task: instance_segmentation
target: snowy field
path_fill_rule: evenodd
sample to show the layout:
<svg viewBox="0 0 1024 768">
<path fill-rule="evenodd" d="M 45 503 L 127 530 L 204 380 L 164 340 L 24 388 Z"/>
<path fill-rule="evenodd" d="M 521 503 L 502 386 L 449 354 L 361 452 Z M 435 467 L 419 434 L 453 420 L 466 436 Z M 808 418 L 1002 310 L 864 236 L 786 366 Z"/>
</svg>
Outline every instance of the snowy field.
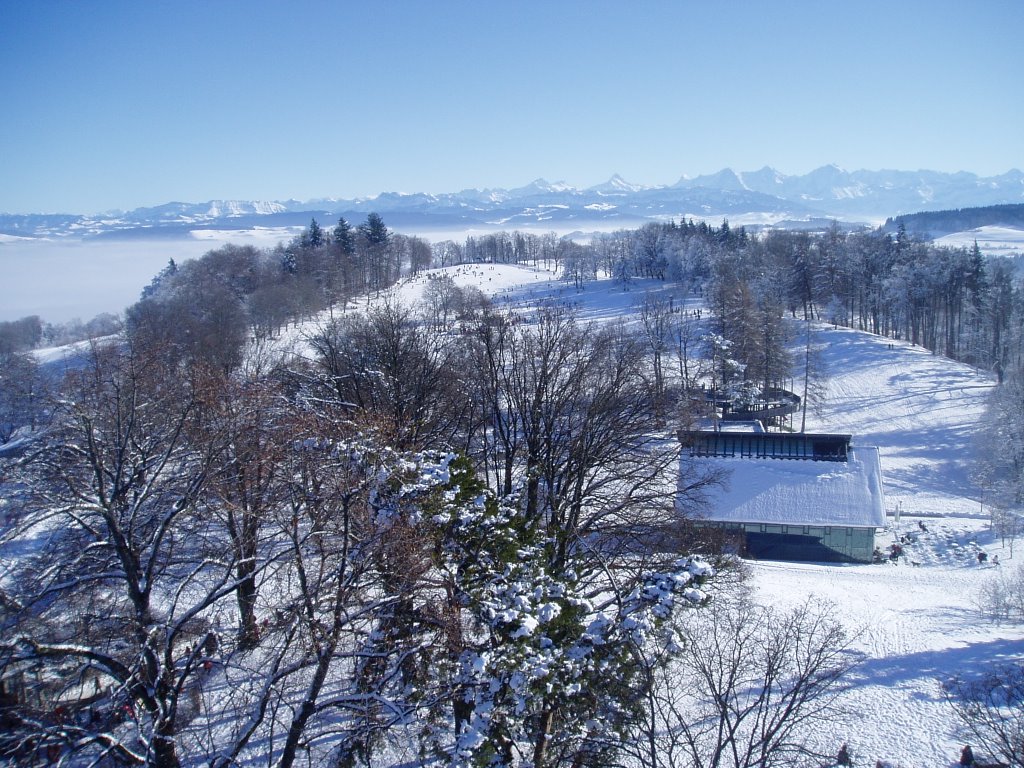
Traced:
<svg viewBox="0 0 1024 768">
<path fill-rule="evenodd" d="M 879 759 L 904 766 L 946 766 L 955 763 L 964 742 L 938 684 L 954 674 L 985 669 L 991 662 L 1024 655 L 1024 633 L 1019 627 L 992 625 L 974 607 L 981 583 L 992 576 L 997 566 L 978 564 L 977 551 L 999 554 L 1005 569 L 1019 566 L 992 536 L 980 491 L 970 478 L 976 428 L 994 380 L 990 375 L 933 355 L 923 349 L 850 330 L 821 330 L 830 378 L 828 404 L 820 418 L 809 420 L 809 429 L 853 434 L 855 444 L 877 446 L 880 450 L 889 526 L 878 542 L 883 549 L 902 534 L 911 536 L 902 565 L 836 565 L 756 563 L 753 570 L 758 594 L 763 601 L 789 606 L 813 594 L 834 603 L 850 629 L 861 633 L 856 647 L 866 655 L 847 703 L 857 715 L 843 729 L 818 735 L 822 746 L 848 741 L 858 765 L 871 765 Z"/>
<path fill-rule="evenodd" d="M 1011 227 L 985 226 L 979 228 L 947 235 L 937 238 L 934 243 L 939 246 L 972 248 L 975 240 L 983 252 L 987 254 L 1012 256 L 1024 253 L 1024 230 Z"/>
</svg>

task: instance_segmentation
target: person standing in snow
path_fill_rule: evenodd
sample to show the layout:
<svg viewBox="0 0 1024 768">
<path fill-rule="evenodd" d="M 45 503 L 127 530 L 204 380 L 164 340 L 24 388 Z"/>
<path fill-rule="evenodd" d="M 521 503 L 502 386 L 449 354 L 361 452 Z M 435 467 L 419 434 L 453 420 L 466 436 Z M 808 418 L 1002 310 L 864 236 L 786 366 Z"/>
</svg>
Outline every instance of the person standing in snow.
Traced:
<svg viewBox="0 0 1024 768">
<path fill-rule="evenodd" d="M 836 760 L 837 765 L 842 766 L 852 766 L 852 759 L 847 744 L 844 742 L 841 746 L 837 755 Z"/>
<path fill-rule="evenodd" d="M 962 750 L 959 762 L 960 765 L 969 768 L 973 767 L 975 763 L 973 751 L 970 745 L 965 745 Z"/>
</svg>

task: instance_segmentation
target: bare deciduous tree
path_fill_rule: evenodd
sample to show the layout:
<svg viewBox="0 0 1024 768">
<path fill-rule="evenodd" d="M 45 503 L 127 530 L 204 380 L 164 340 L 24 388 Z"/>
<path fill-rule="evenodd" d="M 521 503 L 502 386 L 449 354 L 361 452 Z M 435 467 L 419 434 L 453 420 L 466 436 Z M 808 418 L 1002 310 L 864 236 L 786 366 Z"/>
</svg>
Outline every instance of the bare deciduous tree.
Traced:
<svg viewBox="0 0 1024 768">
<path fill-rule="evenodd" d="M 943 691 L 959 719 L 976 744 L 1011 768 L 1024 767 L 1024 665 L 1017 663 L 997 665 L 994 669 L 977 677 L 957 676 L 944 684 Z"/>
<path fill-rule="evenodd" d="M 395 445 L 400 448 L 435 447 L 449 441 L 467 404 L 457 389 L 459 378 L 452 345 L 446 338 L 421 327 L 414 311 L 391 299 L 387 299 L 361 316 L 353 315 L 331 321 L 311 336 L 309 340 L 317 355 L 316 363 L 334 396 L 353 410 L 372 415 L 378 423 L 391 425 Z"/>
<path fill-rule="evenodd" d="M 844 689 L 843 679 L 858 661 L 849 649 L 850 637 L 825 607 L 809 603 L 784 612 L 742 601 L 717 600 L 704 610 L 683 616 L 674 641 L 683 647 L 676 661 L 652 670 L 647 695 L 646 738 L 637 743 L 637 757 L 650 768 L 746 768 L 796 765 L 803 759 L 819 757 L 806 741 L 823 723 L 840 717 L 839 698 Z"/>
<path fill-rule="evenodd" d="M 197 391 L 186 378 L 168 378 L 164 360 L 113 346 L 94 348 L 90 365 L 73 373 L 55 406 L 54 425 L 44 446 L 31 457 L 37 499 L 16 535 L 32 528 L 49 532 L 45 545 L 18 563 L 16 607 L 2 651 L 5 669 L 36 667 L 49 682 L 70 678 L 93 681 L 97 696 L 106 685 L 105 716 L 92 720 L 86 732 L 68 728 L 58 704 L 59 689 L 46 684 L 42 717 L 26 710 L 17 716 L 17 730 L 43 732 L 54 746 L 114 753 L 127 761 L 172 768 L 180 764 L 175 735 L 184 712 L 185 693 L 200 671 L 208 632 L 203 613 L 236 590 L 233 557 L 224 554 L 209 527 L 196 513 L 196 504 L 212 470 L 215 455 L 192 450 L 185 437 L 197 409 Z"/>
</svg>

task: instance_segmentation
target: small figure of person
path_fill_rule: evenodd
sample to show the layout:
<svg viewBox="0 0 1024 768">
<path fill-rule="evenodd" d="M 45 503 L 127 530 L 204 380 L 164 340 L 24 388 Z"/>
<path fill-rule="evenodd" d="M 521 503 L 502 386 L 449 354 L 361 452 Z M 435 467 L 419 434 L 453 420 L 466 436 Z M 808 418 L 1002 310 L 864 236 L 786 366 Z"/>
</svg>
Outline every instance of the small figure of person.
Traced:
<svg viewBox="0 0 1024 768">
<path fill-rule="evenodd" d="M 977 559 L 979 564 L 985 564 L 988 558 L 987 554 L 983 551 L 979 551 L 977 554 Z"/>
<path fill-rule="evenodd" d="M 836 760 L 837 765 L 842 766 L 852 766 L 852 760 L 847 743 L 844 742 L 841 746 L 837 755 Z"/>
<path fill-rule="evenodd" d="M 972 748 L 968 745 L 966 745 L 962 748 L 959 764 L 968 768 L 975 766 L 975 761 Z"/>
<path fill-rule="evenodd" d="M 894 564 L 898 564 L 899 559 L 903 554 L 903 546 L 899 543 L 895 543 L 891 545 L 889 560 Z"/>
<path fill-rule="evenodd" d="M 918 523 L 919 527 L 922 532 L 928 532 L 928 529 L 926 525 L 923 521 L 918 521 Z"/>
<path fill-rule="evenodd" d="M 1000 565 L 999 555 L 997 554 L 993 556 L 992 563 L 995 567 Z"/>
</svg>

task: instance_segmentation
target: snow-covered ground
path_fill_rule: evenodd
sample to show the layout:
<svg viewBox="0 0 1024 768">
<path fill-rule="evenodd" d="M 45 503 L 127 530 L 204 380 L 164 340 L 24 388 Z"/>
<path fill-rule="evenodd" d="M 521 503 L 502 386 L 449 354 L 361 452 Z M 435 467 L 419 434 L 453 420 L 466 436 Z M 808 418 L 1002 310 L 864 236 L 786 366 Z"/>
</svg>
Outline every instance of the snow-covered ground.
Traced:
<svg viewBox="0 0 1024 768">
<path fill-rule="evenodd" d="M 581 290 L 561 279 L 541 261 L 536 267 L 511 264 L 469 264 L 426 271 L 416 276 L 402 280 L 395 289 L 398 300 L 411 305 L 421 300 L 423 290 L 432 276 L 450 275 L 458 287 L 474 286 L 490 297 L 498 308 L 510 308 L 527 315 L 537 305 L 552 302 L 572 305 L 577 311 L 581 320 L 597 322 L 622 319 L 629 320 L 638 302 L 652 291 L 664 292 L 667 297 L 673 293 L 663 282 L 652 280 L 635 280 L 625 287 L 607 279 L 588 281 Z M 679 300 L 678 306 L 702 305 L 695 296 Z"/>
<path fill-rule="evenodd" d="M 1024 630 L 1017 626 L 991 624 L 974 605 L 981 585 L 998 568 L 1018 568 L 1019 564 L 992 534 L 980 490 L 971 481 L 971 464 L 978 421 L 994 383 L 991 375 L 933 355 L 918 347 L 850 330 L 825 328 L 818 333 L 829 368 L 828 403 L 820 418 L 809 415 L 808 430 L 852 433 L 855 444 L 877 446 L 880 450 L 889 526 L 878 538 L 883 549 L 902 535 L 909 537 L 901 565 L 834 565 L 757 562 L 752 568 L 759 600 L 792 606 L 812 594 L 832 602 L 848 627 L 859 634 L 855 647 L 866 655 L 846 701 L 855 717 L 838 729 L 824 729 L 815 737 L 825 749 L 849 742 L 857 765 L 871 765 L 879 759 L 905 767 L 946 766 L 955 763 L 964 742 L 939 683 L 957 673 L 983 669 L 995 661 L 1024 655 Z M 1002 566 L 979 565 L 977 551 L 1000 556 Z"/>
<path fill-rule="evenodd" d="M 935 245 L 958 248 L 962 247 L 971 248 L 976 241 L 984 253 L 992 255 L 1012 255 L 1024 253 L 1024 230 L 1012 227 L 984 226 L 979 228 L 950 234 L 935 239 Z"/>
</svg>

